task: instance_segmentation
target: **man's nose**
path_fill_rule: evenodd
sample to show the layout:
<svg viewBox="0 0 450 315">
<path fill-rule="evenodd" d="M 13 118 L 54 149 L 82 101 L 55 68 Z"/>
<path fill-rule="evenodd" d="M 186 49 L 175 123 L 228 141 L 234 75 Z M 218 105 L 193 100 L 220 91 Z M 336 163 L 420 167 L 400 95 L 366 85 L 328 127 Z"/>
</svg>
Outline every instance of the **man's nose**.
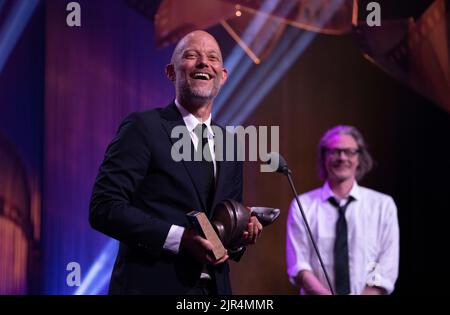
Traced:
<svg viewBox="0 0 450 315">
<path fill-rule="evenodd" d="M 338 156 L 336 157 L 340 160 L 347 160 L 348 158 L 348 157 L 344 151 L 343 150 L 339 150 L 341 151 L 338 151 Z"/>
<path fill-rule="evenodd" d="M 199 68 L 209 67 L 207 66 L 209 66 L 208 61 L 208 59 L 206 55 L 202 54 L 200 54 L 197 60 L 197 64 L 195 65 Z"/>
</svg>

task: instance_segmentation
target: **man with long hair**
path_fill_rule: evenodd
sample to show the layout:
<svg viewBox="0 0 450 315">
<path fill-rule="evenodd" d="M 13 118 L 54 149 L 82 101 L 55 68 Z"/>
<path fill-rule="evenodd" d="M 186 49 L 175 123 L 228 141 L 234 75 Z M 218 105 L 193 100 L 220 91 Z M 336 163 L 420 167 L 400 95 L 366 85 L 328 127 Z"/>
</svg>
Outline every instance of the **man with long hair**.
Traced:
<svg viewBox="0 0 450 315">
<path fill-rule="evenodd" d="M 326 132 L 320 141 L 318 152 L 318 160 L 319 174 L 324 183 L 322 187 L 301 195 L 300 199 L 331 283 L 334 292 L 339 295 L 356 294 L 379 295 L 393 292 L 398 273 L 399 253 L 399 231 L 396 206 L 392 198 L 385 194 L 361 186 L 357 183 L 372 168 L 373 162 L 361 133 L 353 126 L 336 126 Z M 301 292 L 305 294 L 322 295 L 331 294 L 319 260 L 311 243 L 298 207 L 294 199 L 290 207 L 287 224 L 287 270 L 290 282 L 301 288 Z"/>
</svg>

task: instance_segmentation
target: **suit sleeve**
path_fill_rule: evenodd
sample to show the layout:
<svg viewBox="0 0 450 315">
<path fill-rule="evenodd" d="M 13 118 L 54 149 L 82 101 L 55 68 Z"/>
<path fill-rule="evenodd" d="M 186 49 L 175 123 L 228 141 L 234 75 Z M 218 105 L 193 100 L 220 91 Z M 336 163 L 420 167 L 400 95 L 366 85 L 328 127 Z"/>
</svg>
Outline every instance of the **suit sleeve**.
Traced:
<svg viewBox="0 0 450 315">
<path fill-rule="evenodd" d="M 234 179 L 234 183 L 232 193 L 232 199 L 237 201 L 241 203 L 243 202 L 243 162 L 241 161 L 237 161 L 236 163 Z M 245 246 L 235 251 L 229 251 L 229 255 L 230 259 L 239 262 L 244 254 L 246 250 Z"/>
<path fill-rule="evenodd" d="M 241 203 L 243 202 L 243 162 L 239 161 L 237 162 L 236 163 L 235 171 L 234 184 L 232 190 L 232 199 L 237 201 Z"/>
<path fill-rule="evenodd" d="M 147 211 L 134 207 L 131 203 L 133 196 L 142 182 L 147 172 L 151 159 L 151 147 L 146 135 L 148 131 L 136 112 L 127 117 L 122 123 L 115 138 L 107 148 L 104 160 L 100 167 L 99 172 L 94 185 L 90 203 L 89 222 L 93 228 L 113 238 L 132 246 L 136 246 L 148 251 L 157 256 L 161 251 L 170 228 L 171 224 L 157 218 Z"/>
<path fill-rule="evenodd" d="M 236 135 L 234 135 L 235 139 L 234 141 L 235 145 L 235 151 L 234 158 L 236 162 L 235 163 L 234 172 L 235 170 L 234 177 L 234 183 L 232 189 L 232 199 L 233 199 L 241 203 L 243 202 L 243 161 L 239 161 L 239 156 L 240 156 L 242 152 L 238 152 L 243 150 L 243 144 L 238 142 L 238 139 Z"/>
<path fill-rule="evenodd" d="M 235 180 L 234 185 L 235 183 L 234 187 L 232 195 L 233 195 L 232 199 L 242 203 L 243 199 L 242 196 L 243 178 L 242 174 L 243 170 L 242 165 L 243 167 L 243 162 L 238 162 L 238 166 L 236 169 L 238 175 Z M 238 262 L 240 261 L 246 250 L 246 246 L 244 246 L 236 250 L 229 250 L 228 253 L 231 260 Z"/>
</svg>

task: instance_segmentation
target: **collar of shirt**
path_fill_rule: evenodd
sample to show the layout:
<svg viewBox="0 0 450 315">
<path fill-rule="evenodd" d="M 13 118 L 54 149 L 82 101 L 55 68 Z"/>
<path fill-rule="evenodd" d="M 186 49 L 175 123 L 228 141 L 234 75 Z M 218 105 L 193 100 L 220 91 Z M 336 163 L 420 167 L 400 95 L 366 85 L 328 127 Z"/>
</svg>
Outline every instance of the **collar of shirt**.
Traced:
<svg viewBox="0 0 450 315">
<path fill-rule="evenodd" d="M 193 115 L 186 109 L 175 99 L 175 104 L 181 114 L 188 131 L 194 146 L 194 149 L 197 150 L 199 140 L 197 136 L 194 131 L 195 127 L 201 122 Z M 214 133 L 211 127 L 211 123 L 212 119 L 210 114 L 207 120 L 203 122 L 207 127 L 208 143 L 212 158 L 214 166 L 214 176 L 216 177 L 217 172 L 217 168 L 215 156 L 214 143 Z"/>
<path fill-rule="evenodd" d="M 195 128 L 199 123 L 202 124 L 202 123 L 206 124 L 208 132 L 208 139 L 213 139 L 214 135 L 214 133 L 211 127 L 211 123 L 212 119 L 211 113 L 208 118 L 208 119 L 203 122 L 202 122 L 196 117 L 192 114 L 186 109 L 175 99 L 175 104 L 181 114 L 189 133 L 192 133 Z"/>
<path fill-rule="evenodd" d="M 343 198 L 340 198 L 336 196 L 335 195 L 331 189 L 328 182 L 327 182 L 323 185 L 321 193 L 321 197 L 322 201 L 326 201 L 331 197 L 333 197 L 341 203 L 343 199 L 344 200 L 346 201 L 349 196 L 352 196 L 355 200 L 359 200 L 361 195 L 360 187 L 357 182 L 356 180 L 355 180 L 351 189 L 347 197 Z"/>
</svg>

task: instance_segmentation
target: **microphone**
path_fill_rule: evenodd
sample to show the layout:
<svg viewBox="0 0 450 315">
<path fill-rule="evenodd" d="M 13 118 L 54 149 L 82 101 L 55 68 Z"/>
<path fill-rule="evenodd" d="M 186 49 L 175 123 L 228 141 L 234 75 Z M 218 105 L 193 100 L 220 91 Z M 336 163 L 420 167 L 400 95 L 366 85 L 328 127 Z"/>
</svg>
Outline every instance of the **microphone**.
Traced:
<svg viewBox="0 0 450 315">
<path fill-rule="evenodd" d="M 268 154 L 268 158 L 266 163 L 276 167 L 275 171 L 284 174 L 288 179 L 291 188 L 300 211 L 308 233 L 311 242 L 314 248 L 324 274 L 331 293 L 335 296 L 335 293 L 331 285 L 328 274 L 324 266 L 323 261 L 318 248 L 313 238 L 311 230 L 298 197 L 298 194 L 294 186 L 291 176 L 292 173 L 287 164 L 285 159 L 277 152 L 272 152 Z"/>
<path fill-rule="evenodd" d="M 285 160 L 279 153 L 275 152 L 272 152 L 268 154 L 267 159 L 267 164 L 272 165 L 276 165 L 276 172 L 283 173 L 284 175 L 291 174 L 291 170 L 289 169 Z"/>
</svg>

